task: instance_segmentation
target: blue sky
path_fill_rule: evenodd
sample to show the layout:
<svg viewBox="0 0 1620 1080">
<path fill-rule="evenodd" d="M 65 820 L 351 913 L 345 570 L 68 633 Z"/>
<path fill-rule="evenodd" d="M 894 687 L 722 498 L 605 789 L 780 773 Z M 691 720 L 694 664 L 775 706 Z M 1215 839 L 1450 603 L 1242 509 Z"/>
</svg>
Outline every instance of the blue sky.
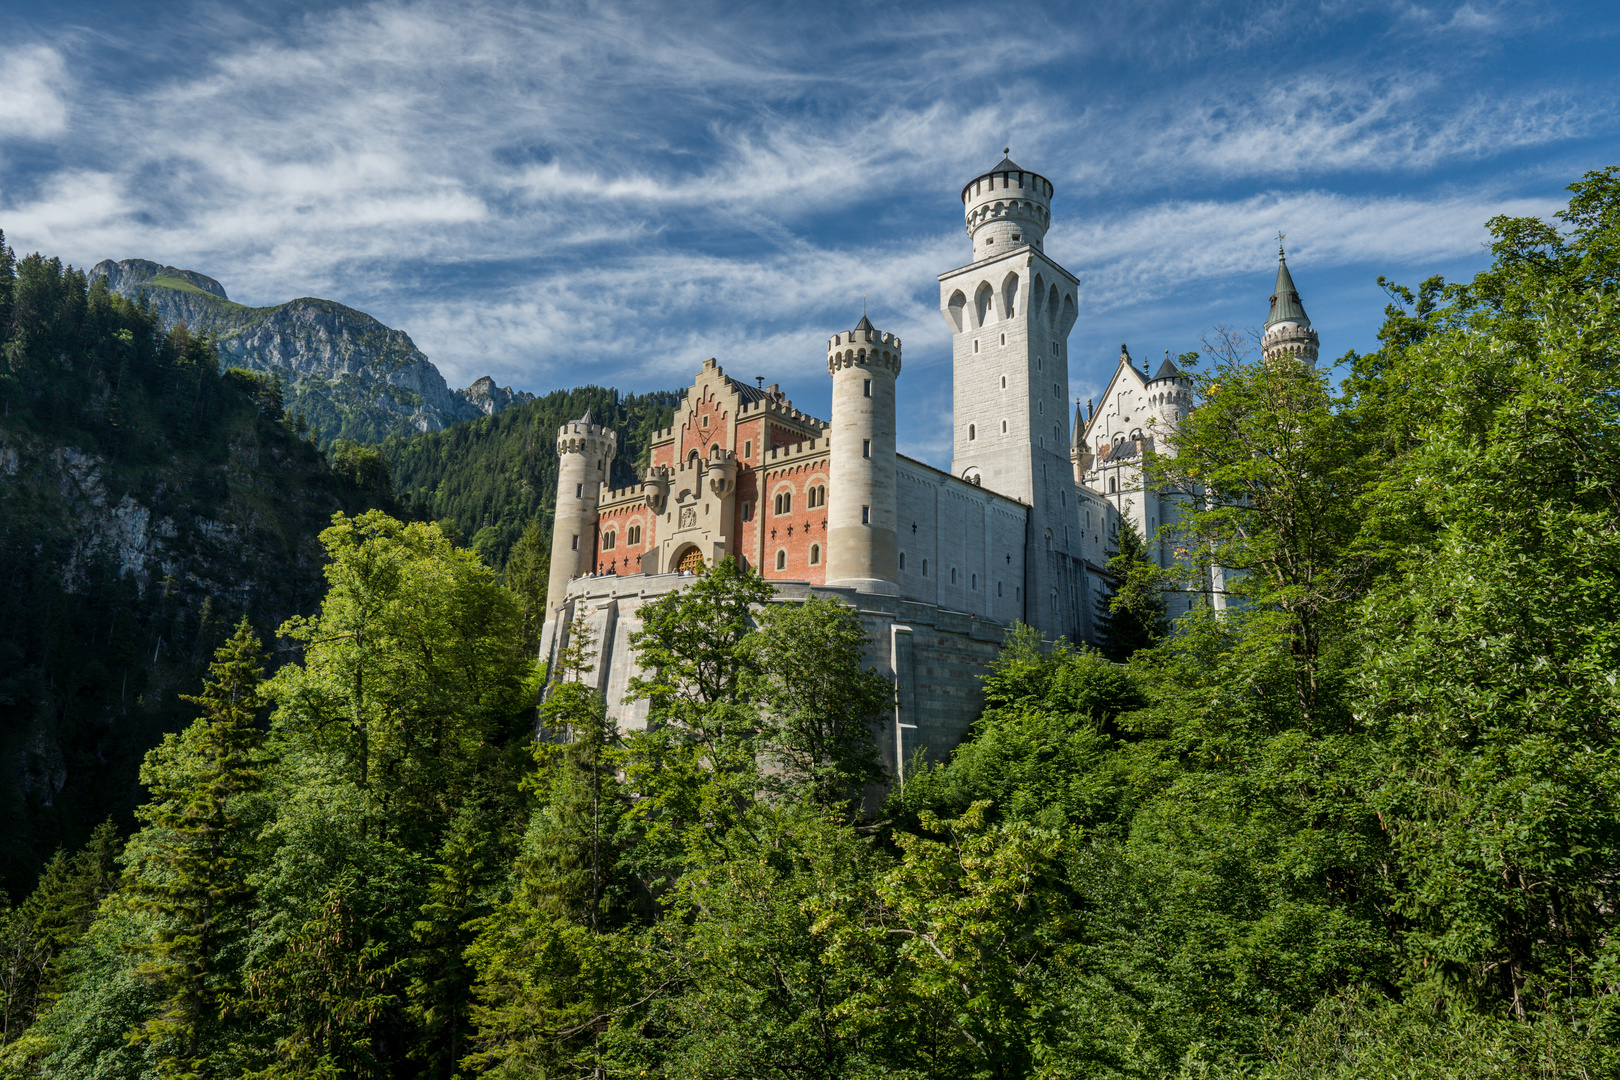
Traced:
<svg viewBox="0 0 1620 1080">
<path fill-rule="evenodd" d="M 88 266 L 103 258 L 145 257 L 211 274 L 244 304 L 322 295 L 360 308 L 408 332 L 456 386 L 485 374 L 535 392 L 592 381 L 633 391 L 682 386 L 710 354 L 736 376 L 780 382 L 800 406 L 826 416 L 825 338 L 858 320 L 863 294 L 875 323 L 905 339 L 901 447 L 936 464 L 949 464 L 949 338 L 938 312 L 937 274 L 969 260 L 958 195 L 962 183 L 999 160 L 1002 146 L 1057 187 L 1046 250 L 1081 278 L 1082 315 L 1070 339 L 1073 392 L 1097 394 L 1125 340 L 1140 359 L 1185 351 L 1217 323 L 1244 329 L 1263 321 L 1279 228 L 1326 357 L 1373 346 L 1384 300 L 1375 278 L 1467 277 L 1486 264 L 1484 221 L 1498 213 L 1550 215 L 1582 171 L 1620 163 L 1620 5 L 1422 2 L 1003 4 L 865 4 L 103 3 L 0 0 L 0 222 L 13 246 Z"/>
</svg>

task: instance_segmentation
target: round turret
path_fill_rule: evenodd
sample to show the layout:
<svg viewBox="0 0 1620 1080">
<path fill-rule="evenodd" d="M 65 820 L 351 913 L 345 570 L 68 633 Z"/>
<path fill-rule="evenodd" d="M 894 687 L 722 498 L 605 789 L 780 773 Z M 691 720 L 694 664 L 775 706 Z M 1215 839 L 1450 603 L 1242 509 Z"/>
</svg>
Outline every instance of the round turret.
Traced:
<svg viewBox="0 0 1620 1080">
<path fill-rule="evenodd" d="M 1026 245 L 1040 250 L 1050 221 L 1050 202 L 1054 188 L 1046 178 L 1022 168 L 1005 157 L 995 168 L 969 182 L 962 191 L 967 231 L 972 238 L 974 262 L 978 262 Z"/>
<path fill-rule="evenodd" d="M 877 331 L 865 316 L 854 330 L 836 335 L 828 343 L 828 369 L 833 382 L 830 452 L 826 583 L 873 593 L 898 594 L 898 541 L 896 499 L 896 412 L 895 381 L 901 369 L 901 341 L 893 335 Z"/>
<path fill-rule="evenodd" d="M 596 531 L 601 488 L 608 478 L 608 469 L 616 450 L 616 433 L 597 422 L 588 410 L 584 416 L 559 427 L 556 448 L 560 459 L 547 599 L 548 618 L 563 604 L 569 580 L 592 569 L 596 542 Z"/>
<path fill-rule="evenodd" d="M 1314 365 L 1319 355 L 1319 336 L 1305 311 L 1287 265 L 1285 254 L 1279 247 L 1279 268 L 1275 287 L 1270 299 L 1270 309 L 1261 342 L 1261 352 L 1264 360 L 1271 361 L 1287 355 Z"/>
</svg>

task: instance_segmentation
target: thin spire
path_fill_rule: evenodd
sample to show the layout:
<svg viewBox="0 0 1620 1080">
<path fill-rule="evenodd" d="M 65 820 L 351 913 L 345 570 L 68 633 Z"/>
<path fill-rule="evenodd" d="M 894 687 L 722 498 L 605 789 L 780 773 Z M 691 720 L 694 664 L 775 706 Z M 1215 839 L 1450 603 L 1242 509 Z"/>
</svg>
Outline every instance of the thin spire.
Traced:
<svg viewBox="0 0 1620 1080">
<path fill-rule="evenodd" d="M 1270 312 L 1264 328 L 1285 321 L 1293 321 L 1307 328 L 1311 325 L 1290 273 L 1282 245 L 1283 233 L 1279 232 L 1279 264 L 1276 282 L 1270 300 Z"/>
<path fill-rule="evenodd" d="M 1083 431 L 1084 419 L 1081 411 L 1080 398 L 1076 396 L 1076 410 L 1073 431 L 1072 447 L 1079 450 L 1083 447 Z"/>
</svg>

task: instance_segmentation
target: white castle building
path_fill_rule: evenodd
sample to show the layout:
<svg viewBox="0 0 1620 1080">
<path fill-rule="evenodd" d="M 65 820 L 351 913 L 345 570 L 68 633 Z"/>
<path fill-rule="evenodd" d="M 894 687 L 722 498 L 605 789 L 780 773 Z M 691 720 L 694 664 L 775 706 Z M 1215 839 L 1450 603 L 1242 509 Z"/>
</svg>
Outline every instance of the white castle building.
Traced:
<svg viewBox="0 0 1620 1080">
<path fill-rule="evenodd" d="M 621 728 L 642 725 L 645 706 L 622 703 L 634 663 L 628 643 L 640 605 L 691 582 L 687 573 L 731 555 L 773 582 L 784 603 L 813 594 L 836 595 L 855 606 L 870 634 L 872 662 L 896 682 L 898 706 L 881 746 L 895 773 L 917 748 L 941 756 L 958 742 L 979 710 L 979 676 L 1013 621 L 1024 621 L 1049 638 L 1089 639 L 1115 523 L 1126 516 L 1144 537 L 1169 536 L 1184 496 L 1143 482 L 1145 456 L 1172 453 L 1176 425 L 1194 405 L 1191 381 L 1167 358 L 1157 371 L 1138 370 L 1125 348 L 1099 407 L 1069 423 L 1068 335 L 1078 316 L 1077 279 L 1043 252 L 1054 187 L 1047 179 L 1005 159 L 961 189 L 973 260 L 940 276 L 941 311 L 953 339 L 953 460 L 949 474 L 903 454 L 896 447 L 897 384 L 902 372 L 902 343 L 867 320 L 827 340 L 827 364 L 833 392 L 831 422 L 800 412 L 774 386 L 754 387 L 728 377 L 713 358 L 703 364 L 669 428 L 654 435 L 648 472 L 639 485 L 618 490 L 605 486 L 618 437 L 588 414 L 558 431 L 560 467 L 542 655 L 553 659 L 580 616 L 598 644 L 595 678 Z M 1317 340 L 1282 259 L 1261 349 L 1265 355 L 1317 359 Z M 1170 565 L 1170 541 L 1154 545 L 1160 565 Z M 1173 597 L 1172 615 L 1186 610 L 1194 594 Z"/>
</svg>

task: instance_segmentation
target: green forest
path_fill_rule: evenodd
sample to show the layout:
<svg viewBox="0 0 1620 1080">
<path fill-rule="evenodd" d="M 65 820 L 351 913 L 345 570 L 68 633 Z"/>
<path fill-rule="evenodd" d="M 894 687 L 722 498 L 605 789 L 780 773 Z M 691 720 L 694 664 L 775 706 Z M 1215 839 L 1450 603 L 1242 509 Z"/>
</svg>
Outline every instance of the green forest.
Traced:
<svg viewBox="0 0 1620 1080">
<path fill-rule="evenodd" d="M 1207 495 L 1174 536 L 1186 559 L 1226 567 L 1231 604 L 1163 623 L 1162 592 L 1178 585 L 1137 556 L 1143 538 L 1120 536 L 1105 642 L 1047 643 L 1018 625 L 984 678 L 984 710 L 948 760 L 912 763 L 905 787 L 885 792 L 873 741 L 893 691 L 863 660 L 864 635 L 852 610 L 831 600 L 772 605 L 769 586 L 728 559 L 647 608 L 633 637 L 646 729 L 617 731 L 588 680 L 594 644 L 581 632 L 547 675 L 525 643 L 526 598 L 462 536 L 507 520 L 488 510 L 442 525 L 383 507 L 337 513 L 321 532 L 323 590 L 273 630 L 234 616 L 185 702 L 193 720 L 144 756 L 133 833 L 104 825 L 53 857 L 0 921 L 3 1078 L 311 1077 L 776 1078 L 1503 1078 L 1615 1076 L 1620 1066 L 1620 337 L 1620 168 L 1586 175 L 1557 219 L 1493 218 L 1491 266 L 1469 282 L 1392 283 L 1378 351 L 1345 357 L 1343 381 L 1291 362 L 1266 364 L 1230 335 L 1186 361 L 1201 397 L 1168 457 L 1150 461 L 1157 482 Z M 441 475 L 391 449 L 395 478 Z"/>
<path fill-rule="evenodd" d="M 556 440 L 558 428 L 590 411 L 597 420 L 615 431 L 619 440 L 609 482 L 615 488 L 637 484 L 648 463 L 652 433 L 668 426 L 682 395 L 673 391 L 624 396 L 615 390 L 589 386 L 571 390 L 560 390 L 481 419 L 456 424 L 440 432 L 386 439 L 380 446 L 398 493 L 421 515 L 448 525 L 494 568 L 504 568 L 511 551 L 531 522 L 538 526 L 540 550 L 548 553 L 558 470 Z"/>
<path fill-rule="evenodd" d="M 142 795 L 137 776 L 142 756 L 168 731 L 180 730 L 195 714 L 176 694 L 194 688 L 231 624 L 244 615 L 267 636 L 287 617 L 313 609 L 323 590 L 323 552 L 316 538 L 335 512 L 394 507 L 375 449 L 349 448 L 329 465 L 298 418 L 285 415 L 278 382 L 240 369 L 220 371 L 215 345 L 178 325 L 166 333 L 152 309 L 108 292 L 105 281 L 36 254 L 17 261 L 0 233 L 0 836 L 0 889 L 15 897 L 30 892 L 41 865 L 59 845 L 78 848 L 109 815 L 125 826 Z"/>
</svg>

